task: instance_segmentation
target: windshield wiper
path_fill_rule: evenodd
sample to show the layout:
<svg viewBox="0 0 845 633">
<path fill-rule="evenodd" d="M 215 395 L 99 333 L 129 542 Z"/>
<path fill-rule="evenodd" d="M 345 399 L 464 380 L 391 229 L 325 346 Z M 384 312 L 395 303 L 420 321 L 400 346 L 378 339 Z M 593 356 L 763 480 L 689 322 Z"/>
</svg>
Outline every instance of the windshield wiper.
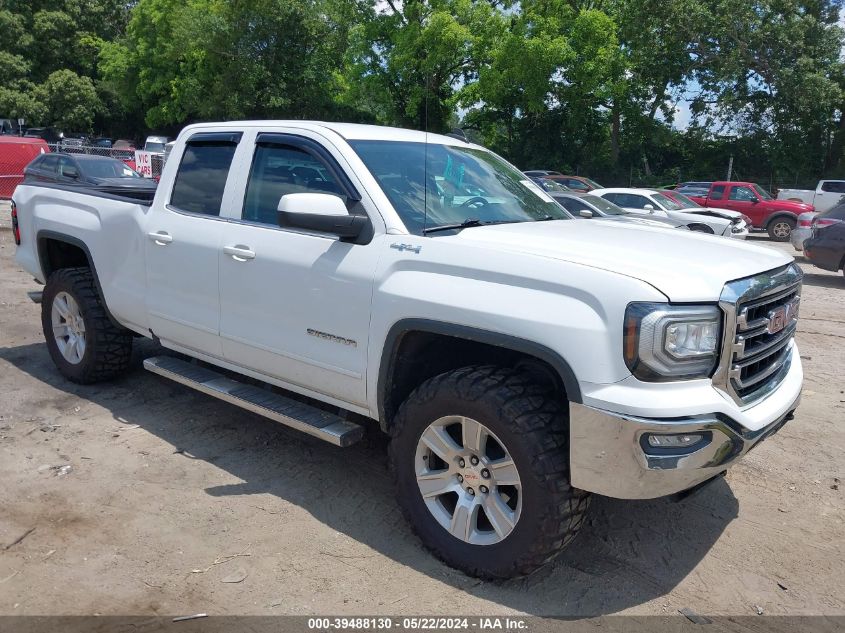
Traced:
<svg viewBox="0 0 845 633">
<path fill-rule="evenodd" d="M 468 218 L 460 223 L 440 225 L 423 229 L 424 234 L 449 230 L 455 230 L 478 226 L 482 226 L 486 223 L 474 218 Z"/>
<path fill-rule="evenodd" d="M 514 220 L 499 220 L 483 221 L 473 218 L 468 218 L 460 223 L 441 225 L 427 228 L 422 231 L 425 234 L 442 231 L 453 230 L 458 230 L 471 227 L 516 223 L 531 222 L 527 219 L 523 220 L 512 219 Z M 561 219 L 546 215 L 534 221 L 547 221 Z"/>
</svg>

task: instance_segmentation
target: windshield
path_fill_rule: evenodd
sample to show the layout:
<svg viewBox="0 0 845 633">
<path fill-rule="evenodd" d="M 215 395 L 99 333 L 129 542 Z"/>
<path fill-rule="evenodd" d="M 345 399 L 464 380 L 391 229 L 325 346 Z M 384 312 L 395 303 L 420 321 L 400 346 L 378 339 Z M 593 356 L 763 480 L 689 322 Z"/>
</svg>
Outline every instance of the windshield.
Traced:
<svg viewBox="0 0 845 633">
<path fill-rule="evenodd" d="M 150 152 L 163 152 L 164 150 L 165 144 L 160 142 L 147 142 L 145 145 L 144 150 Z"/>
<path fill-rule="evenodd" d="M 682 209 L 699 208 L 700 206 L 690 199 L 683 194 L 679 193 L 676 190 L 671 197 Z"/>
<path fill-rule="evenodd" d="M 584 181 L 588 184 L 594 189 L 599 189 L 603 188 L 602 185 L 601 185 L 594 181 L 590 179 L 585 177 L 581 177 L 583 181 Z"/>
<path fill-rule="evenodd" d="M 651 196 L 653 201 L 656 201 L 663 209 L 677 211 L 683 208 L 681 205 L 662 193 L 656 193 Z"/>
<path fill-rule="evenodd" d="M 615 204 L 601 197 L 592 195 L 584 195 L 579 198 L 599 210 L 604 215 L 610 215 L 614 216 L 619 215 L 629 215 L 629 213 Z"/>
<path fill-rule="evenodd" d="M 122 162 L 118 160 L 106 159 L 87 159 L 82 166 L 84 171 L 88 176 L 96 178 L 141 178 L 138 174 Z"/>
<path fill-rule="evenodd" d="M 550 219 L 568 219 L 568 215 L 541 187 L 493 153 L 473 148 L 411 142 L 366 140 L 349 142 L 373 175 L 410 232 L 419 235 L 433 228 L 475 220 L 481 223 L 523 222 Z"/>
<path fill-rule="evenodd" d="M 774 199 L 771 194 L 757 184 L 753 184 L 752 187 L 755 190 L 759 197 L 765 200 L 772 200 Z"/>
<path fill-rule="evenodd" d="M 537 181 L 542 186 L 544 190 L 550 193 L 562 193 L 571 191 L 569 188 L 555 181 L 545 178 L 538 178 Z"/>
</svg>

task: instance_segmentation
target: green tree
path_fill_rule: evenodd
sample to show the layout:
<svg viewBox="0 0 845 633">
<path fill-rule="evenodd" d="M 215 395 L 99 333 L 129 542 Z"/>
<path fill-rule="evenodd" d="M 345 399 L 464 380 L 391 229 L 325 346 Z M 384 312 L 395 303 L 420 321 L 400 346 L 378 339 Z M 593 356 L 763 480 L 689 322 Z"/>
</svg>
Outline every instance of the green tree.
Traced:
<svg viewBox="0 0 845 633">
<path fill-rule="evenodd" d="M 346 66 L 346 92 L 343 97 L 344 101 L 358 108 L 368 109 L 375 118 L 381 122 L 434 131 L 446 131 L 461 85 L 473 81 L 493 42 L 502 32 L 504 21 L 501 11 L 492 3 L 463 0 L 407 0 L 402 3 L 389 1 L 383 9 L 373 4 L 364 11 L 360 25 L 353 30 Z"/>
<path fill-rule="evenodd" d="M 340 89 L 339 71 L 345 50 L 348 18 L 355 6 L 340 0 L 327 3 L 308 0 L 194 0 L 186 4 L 178 0 L 142 0 L 134 9 L 125 37 L 102 46 L 100 69 L 106 79 L 127 104 L 137 101 L 145 111 L 147 123 L 152 127 L 173 125 L 196 119 L 225 119 L 251 117 L 293 117 L 331 115 L 336 104 L 336 95 Z M 337 20 L 338 16 L 347 17 L 345 23 Z"/>
<path fill-rule="evenodd" d="M 46 80 L 36 88 L 35 93 L 38 100 L 46 109 L 46 118 L 55 125 L 68 131 L 87 131 L 91 129 L 94 118 L 101 106 L 93 81 L 88 77 L 78 75 L 71 70 L 63 69 L 51 73 Z"/>
</svg>

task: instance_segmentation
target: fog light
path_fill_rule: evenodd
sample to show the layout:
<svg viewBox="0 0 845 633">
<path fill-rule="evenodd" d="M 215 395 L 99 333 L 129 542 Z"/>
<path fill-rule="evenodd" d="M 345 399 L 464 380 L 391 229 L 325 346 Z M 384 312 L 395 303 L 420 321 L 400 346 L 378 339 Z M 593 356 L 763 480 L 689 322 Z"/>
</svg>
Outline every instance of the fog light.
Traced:
<svg viewBox="0 0 845 633">
<path fill-rule="evenodd" d="M 649 434 L 647 437 L 648 444 L 652 447 L 657 448 L 683 448 L 691 446 L 699 442 L 703 439 L 703 435 L 699 434 L 685 434 L 659 435 Z"/>
</svg>

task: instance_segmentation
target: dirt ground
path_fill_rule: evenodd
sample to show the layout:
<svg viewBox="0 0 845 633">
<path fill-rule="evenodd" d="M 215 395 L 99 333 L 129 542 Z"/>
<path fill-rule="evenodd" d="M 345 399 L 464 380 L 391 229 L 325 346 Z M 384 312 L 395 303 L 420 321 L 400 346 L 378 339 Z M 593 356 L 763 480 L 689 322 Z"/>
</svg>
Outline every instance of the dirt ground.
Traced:
<svg viewBox="0 0 845 633">
<path fill-rule="evenodd" d="M 383 445 L 375 442 L 341 450 L 143 371 L 141 360 L 157 351 L 152 343 L 137 344 L 132 373 L 114 383 L 81 387 L 63 380 L 50 362 L 41 332 L 39 308 L 25 294 L 38 286 L 13 263 L 12 233 L 0 227 L 0 615 L 47 614 L 446 614 L 510 614 L 573 615 L 675 613 L 682 608 L 713 615 L 793 614 L 845 615 L 845 498 L 840 481 L 845 473 L 845 280 L 798 259 L 806 274 L 798 339 L 807 380 L 797 417 L 730 471 L 727 478 L 684 501 L 627 502 L 595 497 L 583 532 L 549 569 L 527 579 L 502 583 L 482 583 L 445 567 L 426 552 L 403 521 L 395 504 Z M 793 254 L 790 245 L 770 245 Z"/>
</svg>

